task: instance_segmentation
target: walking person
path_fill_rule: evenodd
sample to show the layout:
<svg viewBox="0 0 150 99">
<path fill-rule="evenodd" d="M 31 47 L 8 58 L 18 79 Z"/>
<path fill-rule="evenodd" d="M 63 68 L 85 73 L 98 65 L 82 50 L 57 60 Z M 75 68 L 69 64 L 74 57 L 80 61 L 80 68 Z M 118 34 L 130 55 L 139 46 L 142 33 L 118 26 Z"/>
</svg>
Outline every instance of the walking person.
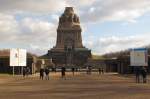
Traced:
<svg viewBox="0 0 150 99">
<path fill-rule="evenodd" d="M 147 73 L 146 68 L 142 67 L 141 72 L 143 79 L 143 83 L 146 83 L 147 81 Z"/>
<path fill-rule="evenodd" d="M 49 71 L 50 73 L 49 68 L 46 68 L 45 71 L 46 76 L 45 77 L 46 80 L 49 80 Z"/>
<path fill-rule="evenodd" d="M 104 74 L 104 68 L 102 68 L 101 71 L 102 74 Z"/>
<path fill-rule="evenodd" d="M 40 79 L 44 80 L 43 79 L 44 75 L 44 69 L 42 67 L 40 70 Z"/>
<path fill-rule="evenodd" d="M 23 71 L 23 76 L 25 79 L 26 73 L 26 68 L 24 66 Z"/>
<path fill-rule="evenodd" d="M 89 75 L 91 75 L 92 71 L 92 67 L 90 65 L 89 70 Z"/>
<path fill-rule="evenodd" d="M 26 69 L 26 75 L 28 76 L 30 73 L 30 68 L 28 66 Z"/>
<path fill-rule="evenodd" d="M 75 70 L 74 66 L 73 68 L 72 66 L 72 73 L 74 77 Z"/>
<path fill-rule="evenodd" d="M 102 69 L 100 68 L 98 69 L 99 75 L 102 73 Z"/>
<path fill-rule="evenodd" d="M 64 66 L 61 68 L 61 72 L 62 78 L 65 78 L 66 80 L 65 76 L 66 68 Z"/>
<path fill-rule="evenodd" d="M 135 68 L 136 72 L 135 70 L 136 78 L 136 83 L 140 83 L 140 70 L 141 72 L 140 67 L 137 67 Z"/>
</svg>

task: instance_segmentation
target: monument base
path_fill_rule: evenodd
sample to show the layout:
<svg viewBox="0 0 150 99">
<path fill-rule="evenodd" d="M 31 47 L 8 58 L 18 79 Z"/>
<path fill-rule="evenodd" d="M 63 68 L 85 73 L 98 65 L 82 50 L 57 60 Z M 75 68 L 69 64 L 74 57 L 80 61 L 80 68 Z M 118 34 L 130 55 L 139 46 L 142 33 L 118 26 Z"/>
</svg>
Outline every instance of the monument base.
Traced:
<svg viewBox="0 0 150 99">
<path fill-rule="evenodd" d="M 54 62 L 56 66 L 61 65 L 61 66 L 65 65 L 66 67 L 66 65 L 70 66 L 68 65 L 73 66 L 80 66 L 85 64 L 83 63 L 86 63 L 88 58 L 91 57 L 91 50 L 89 50 L 86 48 L 75 48 L 73 51 L 69 52 L 66 51 L 61 49 L 53 48 L 52 49 L 48 51 L 48 55 L 51 59 L 52 57 L 53 64 Z M 71 57 L 71 60 L 68 58 Z M 68 55 L 69 54 L 71 55 Z M 71 64 L 68 64 L 69 63 Z"/>
</svg>

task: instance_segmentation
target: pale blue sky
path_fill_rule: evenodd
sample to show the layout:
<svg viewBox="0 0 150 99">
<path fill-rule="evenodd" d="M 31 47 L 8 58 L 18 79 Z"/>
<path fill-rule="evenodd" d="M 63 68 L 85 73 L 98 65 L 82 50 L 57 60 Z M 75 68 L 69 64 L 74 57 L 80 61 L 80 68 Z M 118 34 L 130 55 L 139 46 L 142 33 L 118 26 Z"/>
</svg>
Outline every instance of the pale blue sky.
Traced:
<svg viewBox="0 0 150 99">
<path fill-rule="evenodd" d="M 80 18 L 81 24 L 83 31 L 82 33 L 83 37 L 83 42 L 86 47 L 92 50 L 92 53 L 98 54 L 102 54 L 112 52 L 123 50 L 130 48 L 137 47 L 145 46 L 150 44 L 150 39 L 149 41 L 150 33 L 150 18 L 149 20 L 150 14 L 150 0 L 0 0 L 0 49 L 11 48 L 24 48 L 33 53 L 40 55 L 46 53 L 48 49 L 52 48 L 55 44 L 56 40 L 56 31 L 58 23 L 58 18 L 63 12 L 66 6 L 70 6 L 74 7 L 75 12 Z"/>
</svg>

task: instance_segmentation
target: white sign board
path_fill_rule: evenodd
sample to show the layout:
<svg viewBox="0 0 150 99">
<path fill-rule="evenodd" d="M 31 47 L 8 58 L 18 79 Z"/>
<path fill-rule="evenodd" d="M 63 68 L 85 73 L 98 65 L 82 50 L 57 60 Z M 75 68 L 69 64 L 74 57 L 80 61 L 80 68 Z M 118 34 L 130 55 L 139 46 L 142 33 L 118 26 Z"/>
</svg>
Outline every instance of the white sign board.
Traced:
<svg viewBox="0 0 150 99">
<path fill-rule="evenodd" d="M 19 63 L 18 58 L 19 55 L 18 54 L 18 49 L 11 49 L 10 52 L 10 66 L 18 66 L 18 61 Z"/>
<path fill-rule="evenodd" d="M 10 66 L 26 66 L 26 63 L 27 59 L 26 61 L 27 53 L 25 49 L 11 49 L 10 52 Z"/>
<path fill-rule="evenodd" d="M 137 49 L 132 49 L 130 52 L 130 66 L 148 66 L 148 59 L 147 50 L 144 48 L 141 48 Z"/>
<path fill-rule="evenodd" d="M 26 63 L 27 59 L 26 61 L 27 57 L 27 53 L 25 49 L 20 49 L 19 52 L 19 66 L 26 66 Z"/>
</svg>

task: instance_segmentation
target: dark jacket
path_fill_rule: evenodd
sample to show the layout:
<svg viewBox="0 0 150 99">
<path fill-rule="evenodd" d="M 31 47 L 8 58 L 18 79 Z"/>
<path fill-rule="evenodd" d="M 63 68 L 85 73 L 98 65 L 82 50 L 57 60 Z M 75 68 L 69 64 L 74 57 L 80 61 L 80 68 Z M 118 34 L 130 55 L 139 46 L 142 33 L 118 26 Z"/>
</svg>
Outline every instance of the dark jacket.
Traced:
<svg viewBox="0 0 150 99">
<path fill-rule="evenodd" d="M 48 75 L 49 73 L 49 69 L 45 69 L 45 74 Z"/>
</svg>

